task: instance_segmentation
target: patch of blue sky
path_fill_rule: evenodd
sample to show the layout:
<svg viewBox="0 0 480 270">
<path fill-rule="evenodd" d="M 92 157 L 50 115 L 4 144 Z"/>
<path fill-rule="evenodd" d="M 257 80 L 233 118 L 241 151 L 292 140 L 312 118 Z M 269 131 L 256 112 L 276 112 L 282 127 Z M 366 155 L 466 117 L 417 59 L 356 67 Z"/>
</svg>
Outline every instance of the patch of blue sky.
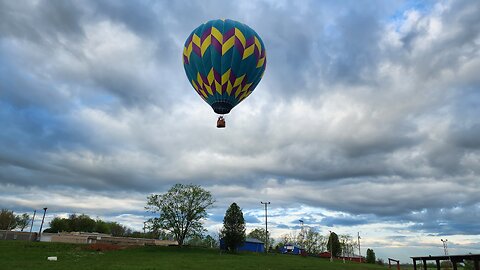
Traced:
<svg viewBox="0 0 480 270">
<path fill-rule="evenodd" d="M 428 1 L 414 0 L 408 0 L 401 4 L 400 4 L 393 14 L 388 18 L 388 21 L 392 23 L 392 22 L 398 25 L 405 20 L 405 14 L 408 10 L 409 11 L 415 10 L 421 14 L 426 14 L 430 12 L 433 8 L 436 2 L 437 1 L 426 0 Z"/>
</svg>

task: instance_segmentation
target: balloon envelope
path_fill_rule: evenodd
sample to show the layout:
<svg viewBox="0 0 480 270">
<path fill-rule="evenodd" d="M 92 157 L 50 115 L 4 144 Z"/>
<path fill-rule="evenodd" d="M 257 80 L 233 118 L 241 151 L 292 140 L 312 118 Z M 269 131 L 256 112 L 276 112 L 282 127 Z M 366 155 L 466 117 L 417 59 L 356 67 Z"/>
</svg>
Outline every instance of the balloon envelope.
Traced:
<svg viewBox="0 0 480 270">
<path fill-rule="evenodd" d="M 266 56 L 265 47 L 261 39 L 256 32 L 246 25 L 232 20 L 214 20 L 206 22 L 195 29 L 186 40 L 183 53 L 183 62 L 186 74 L 191 84 L 196 91 L 213 109 L 217 114 L 228 114 L 230 110 L 251 94 L 262 78 L 266 67 Z"/>
</svg>

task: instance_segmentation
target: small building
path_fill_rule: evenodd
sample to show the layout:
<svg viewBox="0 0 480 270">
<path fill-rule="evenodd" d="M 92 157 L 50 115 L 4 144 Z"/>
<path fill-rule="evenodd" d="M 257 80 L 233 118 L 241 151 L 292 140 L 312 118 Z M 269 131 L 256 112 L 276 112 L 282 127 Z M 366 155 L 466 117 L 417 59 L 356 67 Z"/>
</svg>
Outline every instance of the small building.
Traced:
<svg viewBox="0 0 480 270">
<path fill-rule="evenodd" d="M 257 252 L 260 252 L 258 253 L 264 252 L 264 243 L 261 241 L 255 238 L 246 238 L 244 243 L 236 249 L 238 250 L 237 251 Z M 225 250 L 227 249 L 224 239 L 220 239 L 220 249 Z"/>
<path fill-rule="evenodd" d="M 304 250 L 304 249 L 294 244 L 293 244 L 288 243 L 284 245 L 283 248 L 281 248 L 280 252 L 284 254 L 290 254 L 301 255 Z"/>
<path fill-rule="evenodd" d="M 317 255 L 321 258 L 329 258 L 331 257 L 331 253 L 327 251 L 323 252 L 322 252 Z"/>
<path fill-rule="evenodd" d="M 365 262 L 365 258 L 361 256 L 356 255 L 352 255 L 352 256 L 344 256 L 335 257 L 334 255 L 333 259 L 343 260 L 344 258 L 346 261 L 359 262 Z M 326 251 L 318 254 L 318 257 L 323 258 L 330 259 L 331 255 L 331 253 L 327 251 Z"/>
</svg>

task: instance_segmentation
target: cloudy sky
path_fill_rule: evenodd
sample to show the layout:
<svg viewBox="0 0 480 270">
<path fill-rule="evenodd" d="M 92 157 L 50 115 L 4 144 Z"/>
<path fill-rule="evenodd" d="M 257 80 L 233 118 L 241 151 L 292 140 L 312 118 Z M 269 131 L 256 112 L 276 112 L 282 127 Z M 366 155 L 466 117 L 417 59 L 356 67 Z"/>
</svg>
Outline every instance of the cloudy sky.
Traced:
<svg viewBox="0 0 480 270">
<path fill-rule="evenodd" d="M 374 249 L 378 257 L 395 257 L 407 261 L 411 255 L 443 254 L 441 238 L 449 239 L 451 253 L 480 252 L 480 1 L 282 1 L 278 0 L 234 1 L 14 1 L 0 0 L 0 206 L 20 213 L 48 207 L 47 219 L 76 212 L 122 223 L 139 230 L 149 214 L 144 211 L 147 194 L 164 192 L 175 183 L 198 184 L 212 192 L 217 201 L 204 225 L 212 232 L 219 230 L 226 208 L 234 201 L 242 207 L 250 229 L 261 226 L 264 218 L 261 201 L 270 201 L 270 228 L 275 237 L 298 231 L 300 218 L 309 226 L 326 235 L 329 230 L 354 235 L 360 232 L 363 240 L 362 247 Z M 266 46 L 268 63 L 265 75 L 253 94 L 227 115 L 227 129 L 215 129 L 216 116 L 208 105 L 200 99 L 186 79 L 182 64 L 183 44 L 192 30 L 205 21 L 218 18 L 230 18 L 248 24 L 261 36 Z"/>
</svg>

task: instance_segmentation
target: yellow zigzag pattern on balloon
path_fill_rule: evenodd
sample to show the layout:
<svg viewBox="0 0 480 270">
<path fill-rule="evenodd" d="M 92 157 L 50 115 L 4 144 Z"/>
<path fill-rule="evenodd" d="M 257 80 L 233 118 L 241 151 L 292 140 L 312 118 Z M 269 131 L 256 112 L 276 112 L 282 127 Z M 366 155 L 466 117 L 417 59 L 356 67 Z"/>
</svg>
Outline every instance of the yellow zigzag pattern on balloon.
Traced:
<svg viewBox="0 0 480 270">
<path fill-rule="evenodd" d="M 226 90 L 229 96 L 234 88 L 237 88 L 234 94 L 237 99 L 240 95 L 240 101 L 249 96 L 252 91 L 250 89 L 253 83 L 248 83 L 241 87 L 241 85 L 245 79 L 245 74 L 235 79 L 233 86 L 228 78 L 230 78 L 231 68 L 221 76 L 221 82 L 216 81 L 214 76 L 214 72 L 213 67 L 208 74 L 205 82 L 204 80 L 199 72 L 197 74 L 197 80 L 192 80 L 192 84 L 198 93 L 205 99 L 210 95 L 213 95 L 213 91 L 212 86 L 220 94 L 222 94 L 222 86 L 226 84 L 227 86 Z"/>
<path fill-rule="evenodd" d="M 228 52 L 234 45 L 236 36 L 245 48 L 246 43 L 245 37 L 241 31 L 237 28 L 235 28 L 235 34 L 223 43 L 223 36 L 221 32 L 216 28 L 212 26 L 210 35 L 202 42 L 200 37 L 194 33 L 190 42 L 184 47 L 183 54 L 190 61 L 190 56 L 193 51 L 193 44 L 200 48 L 201 54 L 202 57 L 212 42 L 212 38 L 215 38 L 222 47 L 222 55 Z M 256 36 L 254 38 L 254 43 L 248 47 L 244 49 L 242 60 L 245 59 L 254 53 L 255 46 L 261 54 L 262 50 L 262 47 L 260 42 Z M 265 56 L 258 59 L 256 68 L 263 66 Z"/>
</svg>

